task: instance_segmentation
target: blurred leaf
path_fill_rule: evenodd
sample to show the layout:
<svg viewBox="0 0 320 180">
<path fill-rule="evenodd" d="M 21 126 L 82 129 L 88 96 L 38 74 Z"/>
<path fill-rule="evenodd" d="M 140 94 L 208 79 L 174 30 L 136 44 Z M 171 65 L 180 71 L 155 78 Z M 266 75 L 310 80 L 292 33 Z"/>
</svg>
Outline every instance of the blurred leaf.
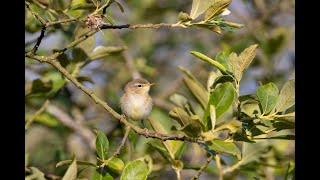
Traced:
<svg viewBox="0 0 320 180">
<path fill-rule="evenodd" d="M 148 144 L 157 150 L 162 156 L 162 157 L 166 159 L 170 162 L 172 161 L 170 155 L 168 151 L 163 144 L 158 143 L 155 141 L 151 141 L 146 144 Z"/>
<path fill-rule="evenodd" d="M 291 174 L 293 176 L 292 179 L 295 179 L 295 163 L 292 161 L 291 160 L 288 164 L 288 167 L 285 175 L 284 180 L 288 180 L 289 175 Z"/>
<path fill-rule="evenodd" d="M 91 0 L 96 7 L 99 7 L 100 3 L 100 1 L 98 0 Z"/>
<path fill-rule="evenodd" d="M 190 12 L 190 16 L 192 19 L 196 19 L 197 17 L 203 13 L 212 5 L 213 1 L 214 0 L 193 0 L 192 5 L 191 11 Z"/>
<path fill-rule="evenodd" d="M 34 167 L 30 167 L 31 173 L 31 175 L 25 177 L 25 180 L 34 180 L 32 179 L 41 180 L 46 180 L 44 173 L 41 172 L 38 168 Z"/>
<path fill-rule="evenodd" d="M 279 89 L 278 88 L 274 83 L 270 82 L 270 83 L 260 86 L 256 89 L 258 98 L 259 98 L 262 108 L 264 114 L 268 114 L 275 106 L 277 102 L 279 93 Z"/>
<path fill-rule="evenodd" d="M 214 105 L 216 110 L 216 119 L 218 119 L 230 108 L 234 101 L 235 95 L 235 91 L 232 84 L 233 83 L 227 82 L 223 84 L 222 84 L 219 86 L 211 93 L 209 102 L 204 113 L 203 120 L 204 123 L 206 127 L 206 130 L 211 129 L 212 129 L 211 123 L 210 122 L 209 124 L 207 119 L 209 115 L 210 111 L 210 105 Z"/>
<path fill-rule="evenodd" d="M 135 160 L 130 162 L 125 166 L 125 167 L 122 174 L 120 178 L 120 180 L 146 180 L 147 178 L 148 170 L 146 164 L 140 160 Z"/>
<path fill-rule="evenodd" d="M 178 16 L 178 21 L 181 22 L 179 21 L 184 22 L 192 21 L 192 19 L 188 14 L 181 11 Z"/>
<path fill-rule="evenodd" d="M 187 124 L 192 121 L 192 120 L 189 114 L 183 109 L 179 107 L 176 107 L 171 110 L 170 109 L 169 116 L 172 118 L 176 120 L 177 120 L 177 121 L 181 126 L 185 126 Z"/>
<path fill-rule="evenodd" d="M 79 165 L 88 166 L 97 167 L 97 165 L 93 163 L 85 161 L 78 161 L 77 159 L 76 164 Z M 56 164 L 56 168 L 62 166 L 70 164 L 74 161 L 71 160 L 65 160 L 61 161 Z"/>
<path fill-rule="evenodd" d="M 36 79 L 32 81 L 32 85 L 31 92 L 32 94 L 39 93 L 44 93 L 50 91 L 52 88 L 53 84 L 52 80 L 47 80 L 47 81 L 39 79 Z"/>
<path fill-rule="evenodd" d="M 278 136 L 269 137 L 261 138 L 254 138 L 257 139 L 276 139 L 291 140 L 295 140 L 295 135 L 280 135 Z"/>
<path fill-rule="evenodd" d="M 87 57 L 88 57 L 86 53 L 83 49 L 79 48 L 73 48 L 72 51 L 72 61 L 75 62 L 80 62 L 85 61 Z"/>
<path fill-rule="evenodd" d="M 241 161 L 239 162 L 241 165 L 245 165 L 252 162 L 253 161 L 259 161 L 260 156 L 265 153 L 266 149 L 267 151 L 266 144 L 262 143 L 257 143 L 253 144 L 249 143 L 243 143 L 243 153 Z"/>
<path fill-rule="evenodd" d="M 105 14 L 103 15 L 106 20 L 112 25 L 115 25 L 115 22 L 111 16 L 107 14 Z"/>
<path fill-rule="evenodd" d="M 197 57 L 202 60 L 207 62 L 219 69 L 222 72 L 220 73 L 226 74 L 228 75 L 229 73 L 227 71 L 226 67 L 225 67 L 217 61 L 214 60 L 203 54 L 199 52 L 194 51 L 190 51 L 191 54 Z"/>
<path fill-rule="evenodd" d="M 92 60 L 100 59 L 110 55 L 112 54 L 119 53 L 127 49 L 127 47 L 123 46 L 97 46 L 92 53 L 89 54 L 89 58 Z"/>
<path fill-rule="evenodd" d="M 174 93 L 176 94 L 174 94 L 169 97 L 169 100 L 178 106 L 182 108 L 188 103 L 188 102 L 187 98 L 182 95 L 178 94 Z"/>
<path fill-rule="evenodd" d="M 123 7 L 119 2 L 115 1 L 114 1 L 117 5 L 123 14 L 124 11 L 124 8 Z"/>
<path fill-rule="evenodd" d="M 108 165 L 107 163 L 108 167 L 109 167 L 115 170 L 120 171 L 124 168 L 124 164 L 122 160 L 118 158 L 112 158 L 109 162 L 108 160 Z"/>
<path fill-rule="evenodd" d="M 272 124 L 272 125 L 275 129 L 276 127 L 275 131 L 280 131 L 286 129 L 293 129 L 295 128 L 295 124 L 290 122 L 284 121 L 277 121 Z"/>
<path fill-rule="evenodd" d="M 208 93 L 202 85 L 200 85 L 193 80 L 188 77 L 184 77 L 183 79 L 185 83 L 189 89 L 192 93 L 194 95 L 204 108 L 205 108 L 207 104 L 209 99 L 209 95 Z"/>
<path fill-rule="evenodd" d="M 49 11 L 45 11 L 45 16 L 48 20 L 49 21 L 54 21 L 58 19 Z"/>
<path fill-rule="evenodd" d="M 70 7 L 71 5 L 71 7 L 67 13 L 69 13 L 67 14 L 73 17 L 78 17 L 82 14 L 83 10 L 82 9 L 84 8 L 79 8 L 80 5 L 85 5 L 86 3 L 87 5 L 86 0 L 72 0 Z M 77 7 L 74 7 L 75 6 Z"/>
<path fill-rule="evenodd" d="M 235 22 L 224 21 L 220 21 L 219 24 L 221 24 L 234 28 L 240 28 L 244 26 L 243 24 L 233 23 Z"/>
<path fill-rule="evenodd" d="M 183 142 L 177 141 L 175 141 L 179 144 L 182 144 L 178 146 L 179 147 L 175 149 L 177 149 L 174 155 L 176 159 L 180 159 L 181 157 L 181 156 L 185 150 L 187 146 L 187 144 Z"/>
<path fill-rule="evenodd" d="M 70 62 L 67 55 L 64 53 L 60 55 L 57 57 L 57 60 L 60 62 L 61 66 L 65 68 Z"/>
<path fill-rule="evenodd" d="M 239 149 L 234 143 L 230 142 L 224 142 L 226 141 L 215 139 L 217 140 L 213 140 L 205 143 L 209 146 L 209 148 L 223 153 L 227 153 L 236 156 L 239 161 L 241 158 L 241 153 Z"/>
<path fill-rule="evenodd" d="M 91 178 L 91 180 L 112 180 L 114 179 L 108 172 L 101 168 L 96 169 L 93 173 L 93 174 Z"/>
<path fill-rule="evenodd" d="M 34 122 L 36 122 L 40 123 L 49 127 L 57 127 L 57 126 L 59 123 L 60 122 L 56 119 L 57 118 L 47 113 L 42 113 L 38 115 L 37 115 L 34 120 Z M 33 115 L 27 115 L 27 119 L 28 119 Z"/>
<path fill-rule="evenodd" d="M 278 112 L 281 112 L 289 108 L 295 104 L 295 79 L 290 79 L 292 80 L 287 81 L 282 88 L 279 95 L 278 100 L 275 107 Z"/>
<path fill-rule="evenodd" d="M 72 15 L 75 11 L 76 10 L 94 10 L 96 9 L 95 5 L 87 3 L 83 4 L 79 4 L 75 5 L 70 8 L 68 14 L 70 11 Z"/>
<path fill-rule="evenodd" d="M 216 0 L 207 10 L 205 14 L 205 21 L 207 21 L 218 15 L 222 13 L 231 2 L 233 0 Z"/>
<path fill-rule="evenodd" d="M 62 179 L 63 180 L 71 180 L 76 179 L 77 175 L 77 167 L 76 160 L 74 159 L 70 166 L 68 168 L 65 174 Z"/>
<path fill-rule="evenodd" d="M 109 142 L 107 138 L 103 132 L 99 131 L 97 131 L 96 144 L 96 150 L 99 157 L 103 160 L 107 159 L 106 158 L 107 153 L 109 148 Z"/>
<path fill-rule="evenodd" d="M 187 124 L 180 129 L 177 129 L 181 131 L 182 131 L 188 135 L 188 136 L 193 137 L 199 137 L 201 135 L 202 131 L 202 126 L 200 122 L 198 121 L 191 121 L 191 122 Z"/>
</svg>

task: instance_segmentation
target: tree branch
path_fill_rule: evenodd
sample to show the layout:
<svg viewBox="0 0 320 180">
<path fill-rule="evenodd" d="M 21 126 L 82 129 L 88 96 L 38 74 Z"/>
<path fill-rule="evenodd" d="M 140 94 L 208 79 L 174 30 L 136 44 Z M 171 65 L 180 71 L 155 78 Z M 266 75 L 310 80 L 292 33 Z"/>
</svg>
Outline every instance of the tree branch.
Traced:
<svg viewBox="0 0 320 180">
<path fill-rule="evenodd" d="M 119 114 L 110 107 L 107 103 L 96 96 L 97 95 L 77 81 L 78 80 L 73 77 L 72 76 L 66 69 L 62 67 L 60 63 L 51 57 L 41 56 L 36 55 L 31 52 L 26 52 L 25 56 L 39 61 L 40 62 L 45 62 L 50 64 L 56 68 L 58 70 L 69 80 L 78 88 L 80 89 L 93 99 L 95 103 L 100 105 L 110 113 L 117 119 L 121 122 L 127 126 L 129 126 L 138 134 L 142 135 L 146 137 L 155 138 L 159 139 L 163 141 L 170 140 L 177 140 L 181 141 L 198 143 L 201 142 L 198 138 L 192 138 L 187 136 L 163 134 L 155 132 L 149 132 L 144 129 L 142 129 L 139 127 L 132 124 L 127 121 L 125 116 Z"/>
<path fill-rule="evenodd" d="M 198 179 L 201 174 L 209 164 L 214 157 L 214 155 L 210 155 L 210 157 L 208 157 L 206 161 L 197 172 L 192 178 L 191 180 L 195 180 Z"/>
<path fill-rule="evenodd" d="M 131 127 L 130 126 L 126 126 L 126 128 L 125 135 L 124 135 L 120 145 L 113 154 L 112 157 L 118 156 L 119 155 L 121 150 L 124 146 L 126 140 L 131 129 Z"/>
</svg>

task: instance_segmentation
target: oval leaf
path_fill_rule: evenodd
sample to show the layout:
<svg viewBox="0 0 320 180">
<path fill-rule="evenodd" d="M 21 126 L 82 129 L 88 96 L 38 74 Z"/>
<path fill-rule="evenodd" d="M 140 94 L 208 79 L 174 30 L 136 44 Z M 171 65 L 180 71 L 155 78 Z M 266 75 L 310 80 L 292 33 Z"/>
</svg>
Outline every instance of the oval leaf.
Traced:
<svg viewBox="0 0 320 180">
<path fill-rule="evenodd" d="M 234 143 L 230 142 L 226 142 L 222 140 L 220 140 L 216 139 L 218 140 L 213 140 L 207 143 L 210 149 L 225 153 L 227 153 L 236 156 L 238 159 L 239 161 L 241 158 L 241 153 L 239 149 Z"/>
<path fill-rule="evenodd" d="M 96 167 L 98 166 L 93 163 L 85 161 L 76 161 L 77 165 L 81 165 L 88 166 Z M 56 168 L 62 166 L 70 164 L 74 161 L 71 160 L 63 160 L 65 161 L 61 161 L 56 164 Z"/>
<path fill-rule="evenodd" d="M 109 167 L 117 171 L 121 171 L 124 167 L 124 164 L 122 160 L 118 158 L 112 158 L 108 163 L 108 167 Z"/>
<path fill-rule="evenodd" d="M 209 20 L 218 15 L 222 13 L 225 9 L 231 2 L 233 0 L 216 0 L 215 3 L 211 4 L 213 5 L 209 7 L 206 12 L 205 17 L 205 21 Z"/>
<path fill-rule="evenodd" d="M 276 107 L 277 112 L 281 112 L 289 108 L 295 104 L 295 79 L 294 79 L 287 81 L 284 85 L 280 92 L 280 93 L 275 109 Z"/>
<path fill-rule="evenodd" d="M 146 180 L 147 178 L 148 170 L 146 164 L 140 160 L 135 160 L 130 162 L 125 166 L 125 167 L 122 174 L 120 178 L 120 180 Z"/>
<path fill-rule="evenodd" d="M 217 61 L 216 61 L 205 55 L 199 52 L 194 51 L 190 51 L 190 55 L 191 54 L 197 57 L 202 60 L 207 62 L 219 69 L 223 74 L 230 74 L 227 71 L 226 67 L 225 67 Z"/>
<path fill-rule="evenodd" d="M 77 175 L 77 167 L 76 160 L 73 160 L 73 161 L 67 170 L 65 174 L 62 179 L 63 180 L 72 180 L 76 179 Z"/>
<path fill-rule="evenodd" d="M 205 125 L 208 128 L 205 130 L 212 129 L 212 127 L 211 123 L 209 125 L 208 123 L 209 121 L 207 119 L 210 113 L 210 105 L 214 105 L 214 106 L 216 110 L 216 119 L 217 119 L 223 115 L 231 106 L 234 101 L 235 93 L 232 83 L 229 82 L 222 84 L 218 87 L 211 93 L 209 102 L 207 106 L 203 117 L 203 121 Z"/>
<path fill-rule="evenodd" d="M 103 160 L 105 160 L 109 147 L 109 143 L 107 138 L 103 132 L 99 131 L 97 131 L 96 144 L 96 150 L 99 157 Z"/>
<path fill-rule="evenodd" d="M 174 93 L 176 94 L 171 95 L 169 98 L 169 100 L 178 106 L 182 108 L 186 105 L 188 101 L 187 98 L 182 95 L 178 94 Z"/>
<path fill-rule="evenodd" d="M 256 91 L 257 91 L 257 95 L 260 101 L 262 108 L 264 114 L 268 114 L 275 106 L 277 102 L 279 93 L 279 89 L 278 88 L 274 83 L 271 82 L 269 83 L 258 87 Z"/>
<path fill-rule="evenodd" d="M 189 89 L 192 93 L 197 99 L 203 107 L 206 107 L 207 104 L 209 99 L 208 97 L 208 93 L 205 88 L 197 83 L 193 80 L 188 77 L 184 77 L 183 79 L 185 83 L 188 87 Z"/>
</svg>

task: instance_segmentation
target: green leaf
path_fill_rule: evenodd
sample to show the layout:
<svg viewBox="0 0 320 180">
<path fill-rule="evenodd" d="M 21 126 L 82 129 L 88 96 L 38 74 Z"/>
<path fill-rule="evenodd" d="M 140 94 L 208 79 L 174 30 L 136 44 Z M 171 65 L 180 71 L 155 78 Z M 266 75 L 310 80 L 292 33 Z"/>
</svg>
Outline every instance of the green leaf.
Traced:
<svg viewBox="0 0 320 180">
<path fill-rule="evenodd" d="M 188 135 L 188 136 L 193 137 L 199 137 L 201 135 L 202 131 L 202 126 L 200 122 L 198 121 L 192 120 L 194 121 L 192 121 L 184 126 L 180 129 L 177 130 L 182 131 Z"/>
<path fill-rule="evenodd" d="M 225 67 L 230 71 L 232 72 L 232 68 L 231 64 L 229 60 L 229 53 L 228 53 L 224 51 L 221 51 L 216 55 L 215 60 L 217 61 Z"/>
<path fill-rule="evenodd" d="M 122 160 L 118 158 L 112 158 L 109 162 L 108 160 L 108 165 L 107 163 L 108 167 L 109 167 L 117 171 L 121 171 L 124 167 L 124 164 Z"/>
<path fill-rule="evenodd" d="M 101 168 L 96 169 L 93 173 L 93 174 L 91 178 L 91 180 L 112 180 L 114 179 L 108 172 Z"/>
<path fill-rule="evenodd" d="M 253 143 L 255 144 L 247 143 L 243 143 L 243 153 L 241 161 L 239 162 L 241 165 L 245 165 L 251 162 L 255 161 L 259 161 L 260 156 L 265 153 L 267 153 L 268 149 L 264 143 Z"/>
<path fill-rule="evenodd" d="M 174 155 L 175 157 L 175 159 L 180 159 L 181 157 L 181 156 L 185 150 L 187 146 L 187 144 L 183 142 L 179 142 L 179 143 L 183 144 L 179 146 L 178 147 Z M 177 142 L 179 141 L 175 141 Z"/>
<path fill-rule="evenodd" d="M 216 61 L 205 55 L 199 52 L 194 51 L 190 51 L 190 55 L 191 54 L 206 62 L 207 62 L 219 69 L 223 74 L 227 74 L 228 75 L 229 73 L 227 71 L 226 67 L 225 67 L 217 61 Z"/>
<path fill-rule="evenodd" d="M 288 164 L 288 168 L 286 172 L 284 180 L 288 180 L 289 175 L 291 174 L 292 175 L 292 179 L 295 179 L 295 163 L 292 161 L 291 160 Z"/>
<path fill-rule="evenodd" d="M 248 95 L 243 95 L 239 96 L 239 97 L 240 102 L 243 102 L 249 100 L 253 100 L 258 101 L 258 97 L 254 94 L 246 94 Z"/>
<path fill-rule="evenodd" d="M 48 20 L 49 21 L 54 21 L 58 19 L 49 11 L 45 11 L 45 16 Z"/>
<path fill-rule="evenodd" d="M 221 75 L 223 76 L 218 76 L 210 88 L 214 89 L 219 83 L 232 82 L 234 81 L 233 77 L 232 77 L 228 75 Z"/>
<path fill-rule="evenodd" d="M 177 120 L 178 123 L 182 126 L 184 126 L 192 121 L 192 119 L 188 113 L 183 109 L 179 107 L 176 107 L 171 110 L 170 109 L 169 116 L 172 118 L 176 120 Z"/>
<path fill-rule="evenodd" d="M 207 91 L 210 92 L 211 90 L 211 88 L 209 87 L 211 87 L 218 76 L 218 73 L 214 71 L 210 71 L 207 81 Z"/>
<path fill-rule="evenodd" d="M 228 26 L 234 28 L 240 28 L 244 26 L 243 24 L 233 23 L 235 22 L 224 21 L 220 21 L 219 24 L 227 25 Z"/>
<path fill-rule="evenodd" d="M 37 115 L 34 120 L 34 122 L 36 122 L 40 123 L 49 127 L 57 127 L 59 123 L 60 122 L 56 119 L 57 118 L 47 113 L 43 113 L 38 115 Z M 28 119 L 33 115 L 27 115 L 27 119 Z"/>
<path fill-rule="evenodd" d="M 256 54 L 256 48 L 259 46 L 256 44 L 250 46 L 243 51 L 242 50 L 241 54 L 237 57 L 235 53 L 231 53 L 229 56 L 229 58 L 232 63 L 235 75 L 235 76 L 239 82 L 240 81 L 242 77 L 242 75 L 245 69 L 247 69 L 250 64 L 255 56 Z"/>
<path fill-rule="evenodd" d="M 122 174 L 120 178 L 120 180 L 146 180 L 147 178 L 148 170 L 146 164 L 140 160 L 135 160 L 130 162 L 125 166 L 125 167 Z"/>
<path fill-rule="evenodd" d="M 227 153 L 236 156 L 239 161 L 241 158 L 241 153 L 239 149 L 234 143 L 230 142 L 224 142 L 226 141 L 216 139 L 206 143 L 209 147 L 210 149 L 224 153 Z"/>
<path fill-rule="evenodd" d="M 209 94 L 206 90 L 202 85 L 200 85 L 193 80 L 188 77 L 184 77 L 183 79 L 185 83 L 189 89 L 196 98 L 204 108 L 205 108 L 208 102 L 209 98 Z"/>
<path fill-rule="evenodd" d="M 112 25 L 115 25 L 115 21 L 113 19 L 110 15 L 104 14 L 104 18 Z"/>
<path fill-rule="evenodd" d="M 247 135 L 246 131 L 242 128 L 240 128 L 236 133 L 232 134 L 231 138 L 235 141 L 242 141 L 250 143 L 255 143 L 255 142 L 251 137 Z"/>
<path fill-rule="evenodd" d="M 95 35 L 93 35 L 89 37 L 88 36 L 86 40 L 81 42 L 75 46 L 75 48 L 79 48 L 83 50 L 87 56 L 88 55 L 91 54 L 92 51 L 95 45 Z M 86 27 L 84 27 L 80 25 L 79 25 L 75 28 L 74 33 L 74 38 L 72 39 L 77 39 L 83 36 L 89 32 L 90 30 Z"/>
<path fill-rule="evenodd" d="M 251 99 L 250 101 L 245 103 L 245 104 L 242 105 L 241 112 L 242 112 L 251 117 L 256 114 L 258 115 L 261 114 L 259 106 L 259 102 L 254 100 L 252 101 Z"/>
<path fill-rule="evenodd" d="M 213 1 L 214 0 L 193 0 L 192 4 L 191 13 L 190 11 L 190 16 L 192 19 L 196 19 L 197 17 L 203 13 L 212 5 Z"/>
<path fill-rule="evenodd" d="M 256 89 L 258 98 L 259 98 L 262 108 L 264 114 L 268 114 L 275 106 L 277 102 L 279 93 L 279 89 L 278 88 L 274 83 L 270 82 L 270 83 L 260 86 Z"/>
<path fill-rule="evenodd" d="M 295 79 L 290 79 L 292 80 L 287 81 L 282 88 L 279 95 L 277 103 L 275 107 L 277 111 L 277 112 L 281 112 L 289 108 L 295 104 Z"/>
<path fill-rule="evenodd" d="M 188 14 L 181 11 L 178 16 L 178 21 L 181 22 L 185 22 L 192 21 L 192 19 Z"/>
<path fill-rule="evenodd" d="M 216 109 L 214 105 L 210 105 L 209 108 L 210 106 L 210 115 L 211 125 L 211 129 L 208 130 L 213 130 L 215 128 L 216 122 Z"/>
<path fill-rule="evenodd" d="M 96 7 L 99 7 L 100 3 L 98 0 L 91 0 Z"/>
<path fill-rule="evenodd" d="M 73 49 L 72 50 L 72 61 L 76 62 L 80 62 L 85 61 L 87 57 L 88 57 L 86 53 L 83 49 L 79 48 L 75 48 Z"/>
<path fill-rule="evenodd" d="M 89 54 L 89 58 L 92 60 L 100 59 L 110 55 L 113 54 L 119 53 L 127 49 L 127 47 L 123 46 L 99 46 L 95 48 L 93 52 Z"/>
<path fill-rule="evenodd" d="M 96 150 L 99 157 L 103 160 L 107 159 L 106 158 L 107 153 L 109 148 L 109 142 L 107 138 L 103 132 L 99 131 L 97 131 L 96 144 Z"/>
<path fill-rule="evenodd" d="M 204 113 L 203 120 L 202 120 L 206 126 L 207 130 L 212 128 L 211 124 L 208 124 L 208 120 L 207 119 L 210 113 L 210 105 L 214 105 L 216 110 L 216 119 L 218 119 L 230 108 L 234 101 L 235 95 L 235 91 L 233 87 L 232 83 L 228 82 L 223 84 L 222 84 L 219 86 L 211 93 L 209 102 Z"/>
<path fill-rule="evenodd" d="M 77 167 L 76 160 L 74 159 L 70 166 L 68 168 L 65 174 L 62 179 L 63 180 L 72 180 L 76 179 L 77 175 Z"/>
<path fill-rule="evenodd" d="M 188 103 L 188 102 L 187 98 L 182 95 L 178 94 L 174 93 L 176 94 L 174 94 L 169 97 L 169 100 L 178 106 L 182 108 Z"/>
<path fill-rule="evenodd" d="M 211 31 L 215 32 L 219 34 L 221 34 L 221 28 L 215 24 L 201 23 L 194 23 L 190 25 L 193 26 L 201 28 L 207 29 Z"/>
<path fill-rule="evenodd" d="M 212 6 L 210 6 L 207 10 L 205 14 L 205 21 L 207 21 L 220 14 L 224 11 L 226 7 L 230 4 L 232 0 L 216 0 L 215 3 L 212 4 Z"/>
<path fill-rule="evenodd" d="M 72 0 L 70 7 L 71 7 L 68 12 L 68 16 L 69 15 L 73 17 L 79 17 L 82 13 L 83 12 L 82 8 L 77 8 L 80 6 L 85 6 L 87 4 L 86 1 L 87 0 Z"/>
<path fill-rule="evenodd" d="M 151 141 L 146 144 L 148 144 L 157 150 L 161 155 L 161 156 L 170 162 L 171 162 L 171 158 L 169 153 L 168 151 L 163 144 L 161 144 L 155 141 Z"/>
<path fill-rule="evenodd" d="M 52 88 L 53 84 L 52 80 L 45 81 L 40 79 L 36 79 L 32 81 L 32 85 L 31 92 L 32 94 L 39 93 L 44 93 L 50 91 Z"/>
<path fill-rule="evenodd" d="M 238 129 L 241 128 L 242 125 L 240 121 L 238 120 L 232 120 L 228 121 L 218 124 L 214 130 L 212 131 L 215 132 L 227 129 L 230 130 L 230 133 L 234 133 L 237 132 Z"/>
<path fill-rule="evenodd" d="M 290 122 L 284 121 L 276 121 L 278 122 L 274 122 L 272 125 L 275 129 L 276 127 L 275 131 L 280 131 L 286 129 L 293 129 L 295 128 L 295 124 Z"/>
<path fill-rule="evenodd" d="M 85 161 L 76 161 L 76 164 L 79 165 L 88 166 L 97 167 L 97 165 L 93 163 Z M 71 160 L 65 160 L 61 161 L 56 164 L 56 168 L 62 166 L 70 164 L 74 161 Z"/>
</svg>

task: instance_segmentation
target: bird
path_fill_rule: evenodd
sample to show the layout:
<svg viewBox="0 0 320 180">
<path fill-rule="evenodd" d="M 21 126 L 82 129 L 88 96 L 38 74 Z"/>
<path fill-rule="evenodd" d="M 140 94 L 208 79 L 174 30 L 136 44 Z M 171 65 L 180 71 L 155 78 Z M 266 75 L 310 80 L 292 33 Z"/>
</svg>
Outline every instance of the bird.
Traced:
<svg viewBox="0 0 320 180">
<path fill-rule="evenodd" d="M 155 84 L 156 83 L 150 83 L 146 80 L 142 78 L 136 78 L 138 79 L 134 79 L 126 84 L 124 88 L 124 93 L 121 97 L 120 100 L 120 104 L 122 112 L 125 116 L 134 121 L 141 121 L 144 127 L 144 125 L 143 120 L 147 119 L 149 116 L 151 112 L 153 105 L 152 99 L 149 94 L 150 88 L 151 86 Z"/>
</svg>

